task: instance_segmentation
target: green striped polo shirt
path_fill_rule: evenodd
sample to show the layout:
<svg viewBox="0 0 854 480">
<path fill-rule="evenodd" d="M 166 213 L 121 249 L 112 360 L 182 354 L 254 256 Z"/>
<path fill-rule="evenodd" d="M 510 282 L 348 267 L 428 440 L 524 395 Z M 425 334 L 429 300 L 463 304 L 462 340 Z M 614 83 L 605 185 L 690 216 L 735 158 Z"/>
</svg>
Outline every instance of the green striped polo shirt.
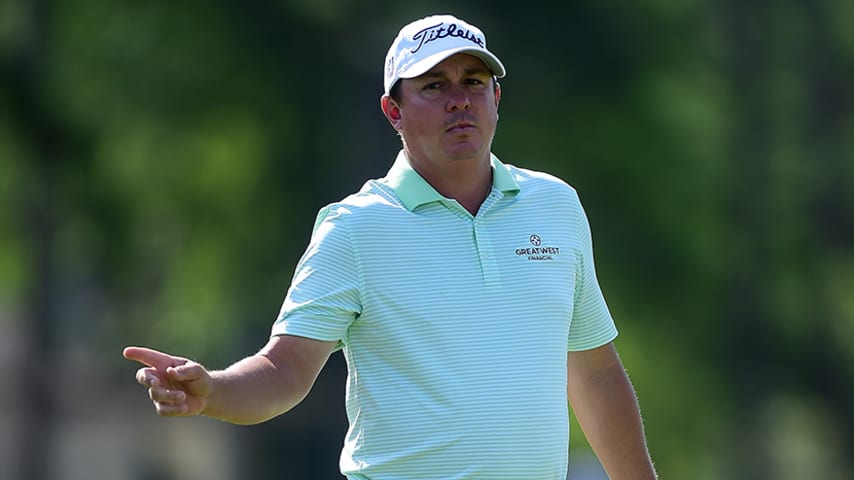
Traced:
<svg viewBox="0 0 854 480">
<path fill-rule="evenodd" d="M 385 178 L 368 181 L 360 191 L 320 210 L 309 246 L 300 260 L 272 332 L 338 342 L 348 365 L 346 409 L 350 425 L 340 459 L 341 472 L 349 478 L 362 480 L 465 479 L 566 480 L 569 426 L 566 386 L 566 351 L 592 349 L 614 340 L 617 332 L 596 279 L 589 226 L 575 190 L 557 177 L 504 164 L 492 155 L 493 188 L 474 217 L 454 200 L 443 197 L 413 170 L 402 151 Z"/>
</svg>

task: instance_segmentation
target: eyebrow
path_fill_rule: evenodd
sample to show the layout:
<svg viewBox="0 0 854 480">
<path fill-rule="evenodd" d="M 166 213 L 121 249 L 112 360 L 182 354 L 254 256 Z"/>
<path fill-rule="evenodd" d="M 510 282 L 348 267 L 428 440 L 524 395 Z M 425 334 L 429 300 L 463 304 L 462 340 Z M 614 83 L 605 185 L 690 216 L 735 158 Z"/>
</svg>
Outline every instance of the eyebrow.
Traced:
<svg viewBox="0 0 854 480">
<path fill-rule="evenodd" d="M 466 76 L 479 74 L 486 75 L 491 75 L 488 69 L 483 68 L 479 67 L 471 67 L 464 70 L 464 74 Z M 445 77 L 448 76 L 444 70 L 437 70 L 433 69 L 420 76 L 423 78 L 429 79 Z"/>
</svg>

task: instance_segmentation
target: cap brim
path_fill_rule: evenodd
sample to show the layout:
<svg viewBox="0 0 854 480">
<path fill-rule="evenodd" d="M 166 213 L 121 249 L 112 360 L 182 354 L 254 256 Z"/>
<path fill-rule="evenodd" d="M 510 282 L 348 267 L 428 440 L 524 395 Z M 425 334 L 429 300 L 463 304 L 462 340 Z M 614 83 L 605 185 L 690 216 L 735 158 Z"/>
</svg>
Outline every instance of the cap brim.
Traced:
<svg viewBox="0 0 854 480">
<path fill-rule="evenodd" d="M 490 52 L 478 48 L 463 47 L 459 48 L 446 50 L 427 57 L 412 65 L 399 75 L 398 78 L 403 79 L 409 79 L 417 77 L 427 72 L 439 63 L 453 55 L 461 53 L 468 54 L 477 57 L 485 63 L 495 77 L 499 78 L 503 78 L 506 73 L 504 66 L 496 56 Z"/>
</svg>

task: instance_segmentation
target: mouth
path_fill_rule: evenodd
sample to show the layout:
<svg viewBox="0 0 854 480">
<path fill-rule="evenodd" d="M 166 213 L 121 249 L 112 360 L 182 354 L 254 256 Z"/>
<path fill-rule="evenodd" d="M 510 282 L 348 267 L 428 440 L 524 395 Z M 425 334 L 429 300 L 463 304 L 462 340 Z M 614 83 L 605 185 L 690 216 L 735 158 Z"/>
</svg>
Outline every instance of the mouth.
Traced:
<svg viewBox="0 0 854 480">
<path fill-rule="evenodd" d="M 462 132 L 470 130 L 476 128 L 474 124 L 466 122 L 460 122 L 452 125 L 445 131 L 452 133 L 456 132 Z"/>
</svg>

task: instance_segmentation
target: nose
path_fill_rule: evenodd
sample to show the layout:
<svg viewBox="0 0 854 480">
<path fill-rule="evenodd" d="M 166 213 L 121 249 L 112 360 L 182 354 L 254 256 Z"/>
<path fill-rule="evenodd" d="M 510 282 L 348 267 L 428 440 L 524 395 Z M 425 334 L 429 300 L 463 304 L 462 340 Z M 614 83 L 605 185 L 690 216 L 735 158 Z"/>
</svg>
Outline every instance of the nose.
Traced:
<svg viewBox="0 0 854 480">
<path fill-rule="evenodd" d="M 471 106 L 471 104 L 468 93 L 464 88 L 453 88 L 449 93 L 446 107 L 449 112 L 464 110 L 468 110 Z"/>
</svg>

